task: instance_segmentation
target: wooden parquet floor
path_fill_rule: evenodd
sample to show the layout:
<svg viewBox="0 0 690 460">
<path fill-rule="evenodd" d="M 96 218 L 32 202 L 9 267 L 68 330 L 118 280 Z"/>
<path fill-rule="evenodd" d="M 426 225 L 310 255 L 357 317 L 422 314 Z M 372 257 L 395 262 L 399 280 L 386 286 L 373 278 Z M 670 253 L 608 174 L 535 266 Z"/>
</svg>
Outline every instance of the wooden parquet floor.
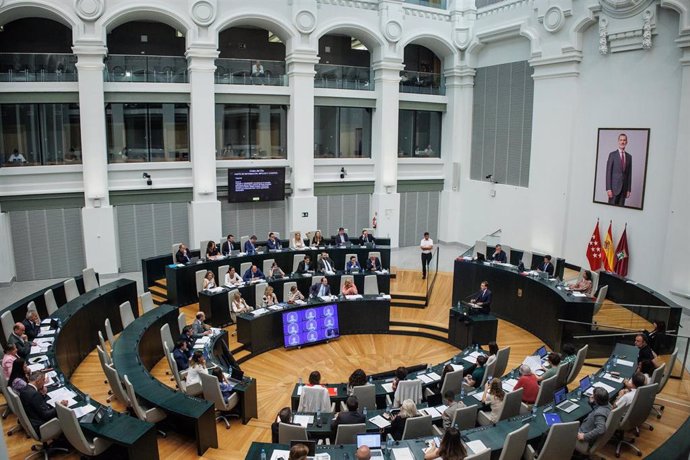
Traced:
<svg viewBox="0 0 690 460">
<path fill-rule="evenodd" d="M 226 430 L 222 424 L 217 425 L 219 448 L 208 450 L 203 457 L 197 457 L 194 443 L 188 436 L 170 431 L 167 438 L 158 438 L 160 457 L 168 460 L 197 458 L 214 459 L 243 459 L 252 441 L 270 441 L 270 425 L 279 409 L 288 405 L 292 388 L 299 377 L 306 378 L 311 370 L 320 370 L 325 382 L 344 382 L 355 368 L 361 367 L 368 373 L 390 370 L 400 365 L 441 362 L 456 353 L 457 349 L 441 341 L 417 337 L 394 335 L 354 335 L 342 337 L 332 343 L 296 350 L 276 349 L 253 358 L 241 365 L 246 374 L 256 378 L 258 383 L 259 417 L 245 425 L 233 418 L 230 429 Z M 690 379 L 670 380 L 663 394 L 657 398 L 667 405 L 662 420 L 649 417 L 655 431 L 644 431 L 636 442 L 646 455 L 666 440 L 690 415 Z M 425 309 L 403 308 L 391 308 L 391 320 L 447 327 L 448 315 L 452 289 L 452 273 L 439 273 L 429 307 Z M 536 337 L 505 321 L 499 321 L 498 342 L 500 346 L 511 346 L 510 368 L 515 367 L 541 344 Z M 103 382 L 104 377 L 94 350 L 82 363 L 73 376 L 73 383 L 89 393 L 96 401 L 105 402 L 108 388 Z M 2 424 L 11 460 L 22 459 L 29 454 L 31 443 L 20 431 L 9 438 L 5 432 L 16 423 L 14 415 L 10 415 Z M 392 284 L 392 291 L 423 292 L 425 285 L 419 273 L 399 270 Z M 607 304 L 597 318 L 600 324 L 615 324 L 616 316 L 622 316 L 627 321 L 637 321 L 614 304 Z M 165 373 L 168 364 L 163 360 L 152 369 L 153 376 L 169 385 L 174 385 Z M 182 309 L 191 323 L 198 306 L 191 305 Z M 609 460 L 614 458 L 614 446 L 607 446 L 603 453 Z M 639 457 L 625 449 L 621 458 L 631 459 Z M 57 455 L 57 459 L 79 459 L 77 455 L 73 453 L 68 455 Z M 593 372 L 596 368 L 584 366 L 581 376 Z M 230 349 L 237 347 L 236 337 L 230 335 Z M 125 409 L 118 401 L 112 401 L 115 410 Z"/>
</svg>

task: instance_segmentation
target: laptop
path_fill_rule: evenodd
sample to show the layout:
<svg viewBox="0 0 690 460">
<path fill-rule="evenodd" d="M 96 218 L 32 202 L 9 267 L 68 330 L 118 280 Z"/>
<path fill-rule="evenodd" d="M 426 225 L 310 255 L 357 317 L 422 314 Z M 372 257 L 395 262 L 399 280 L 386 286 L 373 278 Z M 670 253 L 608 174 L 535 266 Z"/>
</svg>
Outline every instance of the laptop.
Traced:
<svg viewBox="0 0 690 460">
<path fill-rule="evenodd" d="M 578 408 L 579 404 L 572 402 L 567 399 L 566 388 L 562 387 L 554 393 L 554 401 L 556 408 L 565 412 L 569 413 Z"/>
<path fill-rule="evenodd" d="M 545 419 L 546 424 L 550 427 L 555 424 L 563 422 L 562 421 L 560 417 L 557 413 L 546 412 L 543 415 Z"/>
<path fill-rule="evenodd" d="M 231 367 L 231 379 L 239 381 L 243 381 L 244 372 L 238 368 L 236 367 Z"/>
<path fill-rule="evenodd" d="M 381 435 L 378 433 L 374 433 L 370 434 L 358 434 L 356 440 L 357 448 L 365 445 L 370 448 L 371 458 L 383 458 L 383 453 L 381 449 Z"/>
<path fill-rule="evenodd" d="M 485 255 L 486 254 L 481 253 L 477 253 L 477 259 L 476 257 L 477 262 L 484 262 L 486 260 Z"/>
<path fill-rule="evenodd" d="M 592 387 L 591 378 L 589 375 L 587 375 L 581 379 L 579 383 L 579 388 L 582 393 L 589 396 L 593 391 Z"/>
<path fill-rule="evenodd" d="M 537 350 L 536 355 L 538 355 L 540 359 L 544 359 L 547 355 L 548 353 L 545 346 L 542 346 Z"/>
</svg>

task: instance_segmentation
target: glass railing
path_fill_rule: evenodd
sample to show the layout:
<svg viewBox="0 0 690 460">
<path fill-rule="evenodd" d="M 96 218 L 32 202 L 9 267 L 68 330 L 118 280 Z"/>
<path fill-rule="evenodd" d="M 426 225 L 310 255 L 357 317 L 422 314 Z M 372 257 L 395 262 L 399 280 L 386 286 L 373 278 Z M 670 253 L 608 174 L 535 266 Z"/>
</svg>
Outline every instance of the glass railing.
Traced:
<svg viewBox="0 0 690 460">
<path fill-rule="evenodd" d="M 409 71 L 401 71 L 400 92 L 405 93 L 427 94 L 436 95 L 445 95 L 445 79 L 443 75 L 436 73 Z"/>
<path fill-rule="evenodd" d="M 435 8 L 446 9 L 447 5 L 447 0 L 404 0 L 405 3 Z"/>
<path fill-rule="evenodd" d="M 188 83 L 187 61 L 186 58 L 178 56 L 149 56 L 127 55 L 110 55 L 105 59 L 104 81 L 109 82 L 134 82 L 157 83 Z"/>
<path fill-rule="evenodd" d="M 361 67 L 325 64 L 317 64 L 315 67 L 316 72 L 314 82 L 314 87 L 319 88 L 345 89 L 358 90 L 374 90 L 373 73 L 369 67 Z"/>
<path fill-rule="evenodd" d="M 244 59 L 216 59 L 215 82 L 219 84 L 258 85 L 283 86 L 287 86 L 286 66 L 284 61 L 260 61 Z"/>
<path fill-rule="evenodd" d="M 0 53 L 0 82 L 70 82 L 77 81 L 77 71 L 75 65 L 77 61 L 77 57 L 72 54 L 13 53 Z"/>
</svg>

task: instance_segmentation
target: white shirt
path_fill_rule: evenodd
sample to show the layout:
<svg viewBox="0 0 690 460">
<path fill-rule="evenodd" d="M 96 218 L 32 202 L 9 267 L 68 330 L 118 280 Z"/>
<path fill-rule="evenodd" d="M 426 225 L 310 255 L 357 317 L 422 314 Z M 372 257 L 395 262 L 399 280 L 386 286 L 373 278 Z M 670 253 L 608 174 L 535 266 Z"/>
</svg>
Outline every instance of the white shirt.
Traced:
<svg viewBox="0 0 690 460">
<path fill-rule="evenodd" d="M 240 284 L 244 281 L 243 280 L 236 272 L 234 275 L 235 276 L 231 278 L 230 274 L 229 272 L 225 274 L 225 283 L 223 283 L 227 286 Z"/>
<path fill-rule="evenodd" d="M 629 406 L 632 402 L 636 392 L 636 388 L 635 390 L 634 388 L 629 391 L 617 399 L 615 403 L 617 408 L 620 407 L 624 407 Z"/>
<path fill-rule="evenodd" d="M 433 240 L 429 238 L 430 239 L 422 239 L 420 243 L 420 247 L 423 248 L 421 252 L 427 254 L 432 252 L 433 246 Z"/>
</svg>

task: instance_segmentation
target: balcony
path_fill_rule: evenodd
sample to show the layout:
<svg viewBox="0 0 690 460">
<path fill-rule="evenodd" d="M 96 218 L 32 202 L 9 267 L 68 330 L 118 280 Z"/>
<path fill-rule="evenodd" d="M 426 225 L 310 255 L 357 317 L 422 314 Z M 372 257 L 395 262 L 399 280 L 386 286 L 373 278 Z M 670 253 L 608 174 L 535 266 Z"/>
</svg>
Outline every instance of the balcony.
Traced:
<svg viewBox="0 0 690 460">
<path fill-rule="evenodd" d="M 131 82 L 154 83 L 188 83 L 187 61 L 186 58 L 178 56 L 152 56 L 148 55 L 144 56 L 132 55 L 110 55 L 105 59 L 104 81 L 109 82 Z"/>
<path fill-rule="evenodd" d="M 374 89 L 373 73 L 369 67 L 361 67 L 326 64 L 317 64 L 315 67 L 316 72 L 314 82 L 315 88 L 347 89 L 350 90 L 366 90 L 370 91 Z"/>
<path fill-rule="evenodd" d="M 78 59 L 75 55 L 66 53 L 62 54 L 22 53 L 0 53 L 0 82 L 73 82 L 77 81 L 77 71 L 75 65 Z"/>
<path fill-rule="evenodd" d="M 422 6 L 442 9 L 446 9 L 447 5 L 447 0 L 404 0 L 404 4 L 405 3 Z"/>
<path fill-rule="evenodd" d="M 255 85 L 280 86 L 287 86 L 288 82 L 285 63 L 284 61 L 260 61 L 244 59 L 224 58 L 226 59 L 215 59 L 216 68 L 215 77 L 216 84 Z"/>
<path fill-rule="evenodd" d="M 408 71 L 401 71 L 400 92 L 403 93 L 426 94 L 431 95 L 445 95 L 445 77 L 441 74 L 435 73 Z"/>
</svg>

